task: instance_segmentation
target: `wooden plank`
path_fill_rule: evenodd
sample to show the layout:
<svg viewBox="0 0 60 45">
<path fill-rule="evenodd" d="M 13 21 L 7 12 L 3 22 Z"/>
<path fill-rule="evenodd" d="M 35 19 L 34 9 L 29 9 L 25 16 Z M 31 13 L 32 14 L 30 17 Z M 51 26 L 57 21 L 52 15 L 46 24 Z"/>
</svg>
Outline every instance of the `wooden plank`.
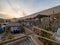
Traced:
<svg viewBox="0 0 60 45">
<path fill-rule="evenodd" d="M 60 44 L 60 42 L 55 40 L 50 39 L 42 36 L 37 36 L 39 37 L 46 40 L 50 41 L 57 44 Z"/>
</svg>

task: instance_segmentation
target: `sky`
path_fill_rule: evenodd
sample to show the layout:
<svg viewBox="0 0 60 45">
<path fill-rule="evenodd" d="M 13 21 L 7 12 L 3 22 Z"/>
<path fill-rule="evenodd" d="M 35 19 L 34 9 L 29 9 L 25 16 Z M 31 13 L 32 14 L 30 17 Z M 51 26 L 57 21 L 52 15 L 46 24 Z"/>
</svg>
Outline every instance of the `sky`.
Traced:
<svg viewBox="0 0 60 45">
<path fill-rule="evenodd" d="M 2 16 L 3 18 L 19 18 L 20 17 L 26 16 L 36 12 L 35 13 L 46 9 L 60 5 L 60 0 L 0 0 L 0 15 L 3 14 Z M 1 17 L 1 16 L 0 17 Z"/>
</svg>

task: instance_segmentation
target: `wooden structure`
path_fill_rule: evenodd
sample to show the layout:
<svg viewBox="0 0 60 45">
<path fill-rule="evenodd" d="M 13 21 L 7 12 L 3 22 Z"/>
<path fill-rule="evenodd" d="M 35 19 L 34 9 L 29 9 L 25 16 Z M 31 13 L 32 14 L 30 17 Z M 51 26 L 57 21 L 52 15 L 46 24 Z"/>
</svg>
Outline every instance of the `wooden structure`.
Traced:
<svg viewBox="0 0 60 45">
<path fill-rule="evenodd" d="M 56 37 L 60 37 L 60 35 L 57 34 L 50 31 L 48 31 L 44 29 L 37 27 L 38 26 L 33 26 L 33 28 L 35 28 L 39 30 L 40 31 L 47 32 L 45 33 L 51 34 L 51 38 L 53 35 L 53 37 L 58 36 Z M 44 40 L 44 39 L 54 43 L 57 44 L 59 44 L 60 45 L 60 42 L 49 38 L 41 36 L 42 35 L 36 35 L 36 37 L 39 37 Z M 31 30 L 29 28 L 25 27 L 26 30 Z M 35 34 L 36 34 L 33 30 L 32 32 Z"/>
<path fill-rule="evenodd" d="M 50 30 L 51 31 L 56 32 L 59 25 L 60 23 L 60 6 L 56 6 L 58 7 L 54 7 L 40 12 L 35 13 L 31 15 L 21 18 L 23 21 L 22 20 L 23 25 L 27 26 L 26 25 L 28 26 L 26 27 L 30 26 L 30 27 L 34 25 L 40 27 L 40 28 L 44 28 L 48 27 L 46 28 L 51 27 L 49 28 Z M 53 33 L 43 30 L 44 32 L 54 35 L 52 36 L 56 36 L 60 37 L 60 36 L 54 33 Z M 50 39 L 45 38 L 45 39 L 50 40 Z M 54 41 L 52 40 L 51 40 L 52 42 Z M 40 37 L 43 38 L 45 37 Z M 39 29 L 38 27 L 37 29 Z M 57 43 L 58 43 L 58 42 L 57 41 Z M 55 31 L 55 30 L 56 30 L 56 31 Z"/>
<path fill-rule="evenodd" d="M 49 28 L 51 30 L 49 31 L 45 30 L 46 26 L 47 28 L 49 27 L 55 27 L 51 25 L 51 24 L 55 25 L 58 21 L 58 24 L 60 24 L 60 6 L 56 6 L 58 7 L 54 7 L 50 9 L 49 9 L 39 12 L 33 14 L 28 16 L 17 19 L 20 21 L 18 22 L 27 27 L 32 27 L 36 29 L 37 30 L 42 31 L 40 32 L 46 32 L 47 34 L 51 34 L 53 36 L 55 36 L 60 37 L 60 35 L 58 35 L 52 32 L 52 29 Z M 60 44 L 60 42 L 53 40 L 49 38 L 48 39 L 46 34 L 46 37 L 40 36 L 42 35 L 37 35 L 37 37 L 39 37 L 52 42 L 55 43 Z M 29 28 L 28 29 L 26 28 L 24 29 L 28 30 Z M 32 33 L 37 34 L 35 32 Z M 30 29 L 33 31 L 35 30 Z M 56 23 L 54 22 L 57 21 Z M 10 23 L 9 25 L 11 26 Z M 19 23 L 18 25 L 20 25 Z M 53 29 L 54 30 L 56 28 Z M 13 24 L 12 23 L 12 25 L 13 25 Z M 15 27 L 15 24 L 14 25 Z M 45 29 L 42 29 L 43 28 Z M 45 33 L 43 33 L 43 34 L 44 34 Z M 50 35 L 49 35 L 49 36 L 50 36 Z"/>
</svg>

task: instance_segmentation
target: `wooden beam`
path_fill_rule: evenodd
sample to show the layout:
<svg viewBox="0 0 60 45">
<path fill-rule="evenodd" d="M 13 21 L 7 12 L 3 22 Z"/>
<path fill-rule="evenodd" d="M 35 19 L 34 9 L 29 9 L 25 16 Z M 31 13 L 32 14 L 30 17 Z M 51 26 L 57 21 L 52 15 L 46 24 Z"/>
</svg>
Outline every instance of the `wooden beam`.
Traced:
<svg viewBox="0 0 60 45">
<path fill-rule="evenodd" d="M 57 44 L 60 44 L 60 42 L 55 40 L 50 39 L 42 36 L 37 36 L 39 37 L 46 40 L 50 41 Z"/>
</svg>

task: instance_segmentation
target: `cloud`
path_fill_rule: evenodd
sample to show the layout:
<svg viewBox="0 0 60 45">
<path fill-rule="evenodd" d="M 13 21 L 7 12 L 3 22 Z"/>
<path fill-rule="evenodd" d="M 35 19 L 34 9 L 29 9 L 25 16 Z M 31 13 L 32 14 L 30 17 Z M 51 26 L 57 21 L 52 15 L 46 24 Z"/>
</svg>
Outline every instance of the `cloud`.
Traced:
<svg viewBox="0 0 60 45">
<path fill-rule="evenodd" d="M 5 12 L 6 14 L 8 14 L 8 15 L 13 15 L 13 17 L 22 17 L 22 16 L 25 16 L 39 11 L 41 11 L 55 6 L 60 5 L 60 0 L 8 0 L 8 1 L 7 0 L 0 0 L 0 13 L 2 11 L 2 12 Z M 22 14 L 25 13 L 25 15 Z M 10 1 L 8 2 L 8 1 Z M 10 4 L 9 4 L 10 3 Z"/>
</svg>

